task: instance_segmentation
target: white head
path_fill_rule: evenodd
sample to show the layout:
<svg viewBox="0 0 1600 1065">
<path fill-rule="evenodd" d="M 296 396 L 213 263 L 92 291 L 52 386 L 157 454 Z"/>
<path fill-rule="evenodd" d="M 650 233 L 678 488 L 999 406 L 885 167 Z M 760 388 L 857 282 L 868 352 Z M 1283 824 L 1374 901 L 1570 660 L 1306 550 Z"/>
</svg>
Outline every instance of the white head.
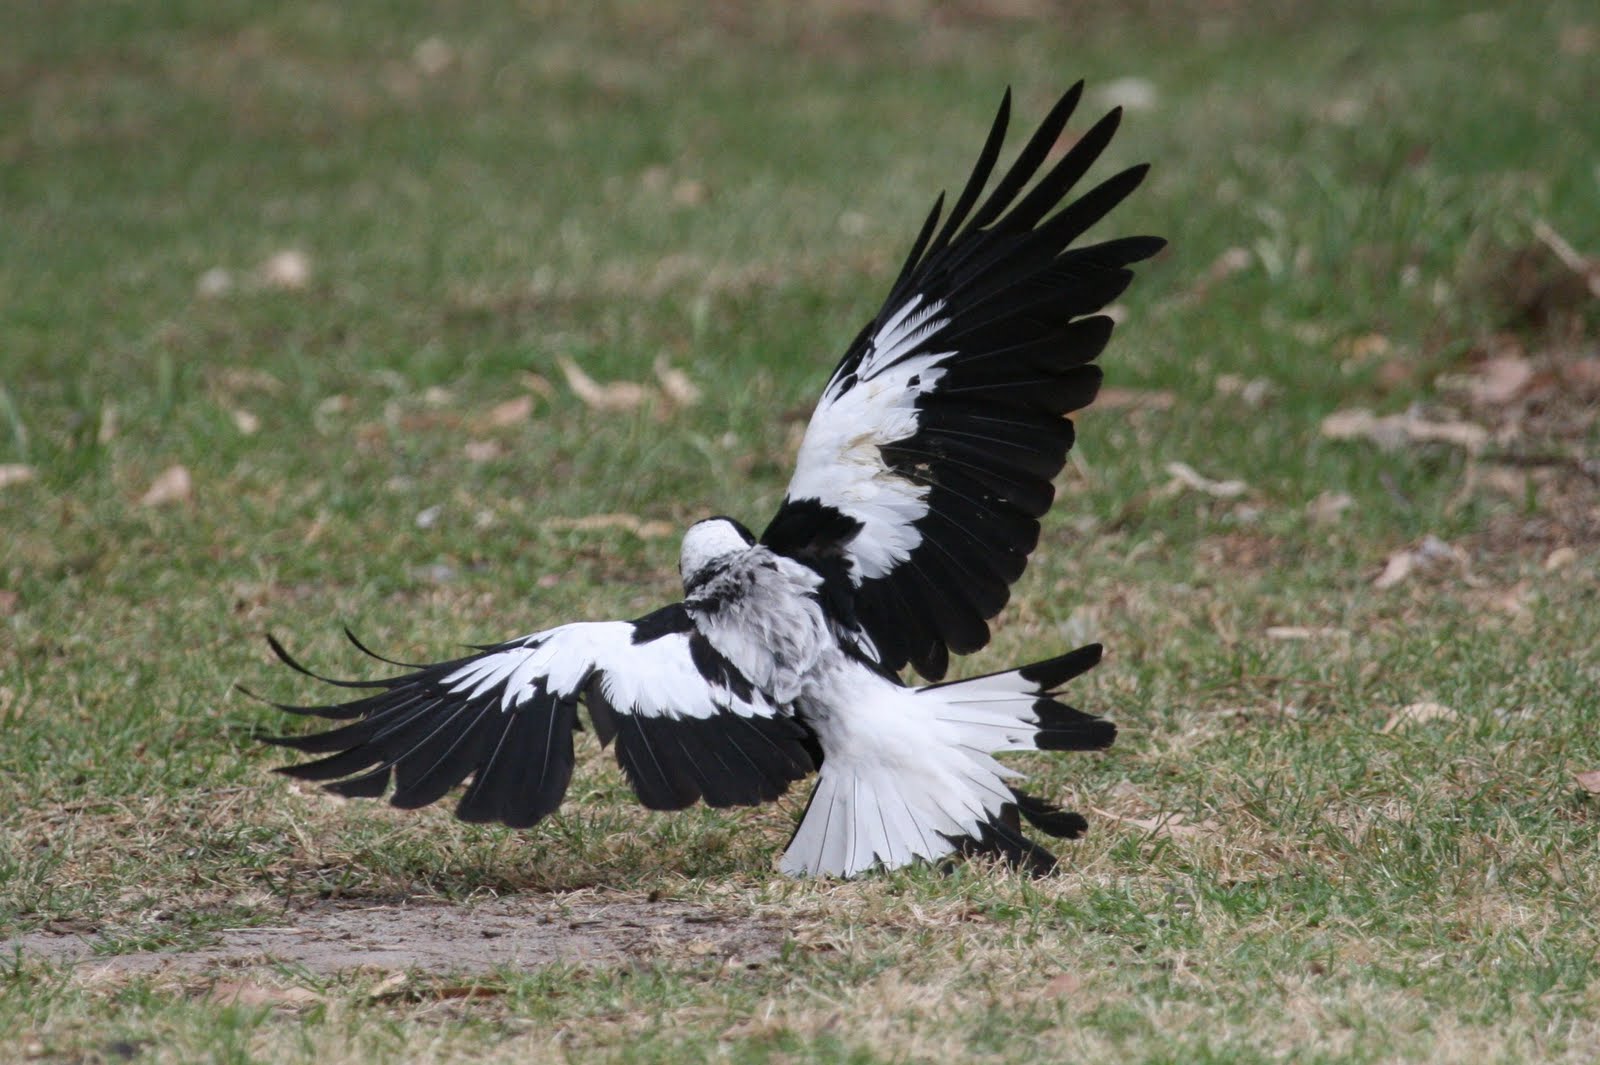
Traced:
<svg viewBox="0 0 1600 1065">
<path fill-rule="evenodd" d="M 718 565 L 732 556 L 746 552 L 755 542 L 755 538 L 747 528 L 735 520 L 727 517 L 717 516 L 697 522 L 688 529 L 683 538 L 680 556 L 680 573 L 687 593 Z"/>
</svg>

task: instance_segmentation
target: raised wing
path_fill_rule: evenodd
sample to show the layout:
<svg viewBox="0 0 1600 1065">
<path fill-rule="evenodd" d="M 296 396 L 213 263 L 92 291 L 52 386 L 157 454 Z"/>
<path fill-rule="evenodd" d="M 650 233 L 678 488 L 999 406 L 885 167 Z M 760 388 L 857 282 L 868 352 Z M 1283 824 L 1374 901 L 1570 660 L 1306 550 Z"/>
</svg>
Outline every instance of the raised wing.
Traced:
<svg viewBox="0 0 1600 1065">
<path fill-rule="evenodd" d="M 618 760 L 644 806 L 676 810 L 703 798 L 711 806 L 749 805 L 772 800 L 813 769 L 806 730 L 750 684 L 699 634 L 680 603 L 633 622 L 574 623 L 487 648 L 478 654 L 375 681 L 324 681 L 376 693 L 347 703 L 306 707 L 279 705 L 285 710 L 352 722 L 322 733 L 271 738 L 269 742 L 325 757 L 279 770 L 293 777 L 321 782 L 342 796 L 380 797 L 393 781 L 392 805 L 410 809 L 432 803 L 472 775 L 455 811 L 462 820 L 530 827 L 559 806 L 572 776 L 578 702 L 583 700 L 602 744 L 615 743 Z M 288 664 L 311 675 L 273 640 L 274 651 Z"/>
<path fill-rule="evenodd" d="M 987 621 L 1002 609 L 1040 535 L 1039 519 L 1053 502 L 1053 483 L 1075 438 L 1066 414 L 1092 402 L 1102 377 L 1093 361 L 1110 337 L 1112 321 L 1094 314 L 1118 296 L 1133 277 L 1128 265 L 1151 257 L 1165 245 L 1158 237 L 1132 237 L 1071 249 L 1070 244 L 1138 186 L 1147 167 L 1125 169 L 1063 207 L 1056 208 L 1111 140 L 1121 113 L 1113 110 L 1080 138 L 1024 193 L 1056 143 L 1081 95 L 1081 82 L 1060 100 L 986 199 L 977 205 L 1000 151 L 1009 118 L 1009 90 L 968 182 L 936 236 L 944 197 L 935 203 L 881 311 L 853 342 L 832 375 L 809 424 L 785 498 L 761 540 L 771 548 L 812 565 L 841 585 L 887 669 L 910 664 L 931 680 L 945 675 L 949 652 L 971 653 L 989 641 Z"/>
</svg>

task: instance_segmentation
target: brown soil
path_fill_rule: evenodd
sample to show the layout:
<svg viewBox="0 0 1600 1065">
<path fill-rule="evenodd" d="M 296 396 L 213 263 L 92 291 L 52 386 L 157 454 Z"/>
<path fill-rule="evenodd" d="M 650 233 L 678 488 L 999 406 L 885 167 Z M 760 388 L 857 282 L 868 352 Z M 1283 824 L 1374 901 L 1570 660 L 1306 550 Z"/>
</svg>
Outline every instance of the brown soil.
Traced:
<svg viewBox="0 0 1600 1065">
<path fill-rule="evenodd" d="M 787 934 L 778 926 L 681 902 L 651 902 L 623 897 L 568 899 L 529 895 L 456 905 L 426 900 L 384 904 L 323 903 L 286 914 L 280 924 L 223 930 L 205 947 L 114 954 L 96 953 L 99 937 L 66 931 L 36 930 L 0 942 L 0 957 L 21 955 L 59 965 L 74 965 L 108 975 L 176 972 L 189 973 L 288 965 L 325 973 L 361 967 L 444 973 L 482 972 L 498 967 L 529 968 L 553 963 L 590 966 L 642 960 L 666 954 L 754 964 L 774 959 Z"/>
</svg>

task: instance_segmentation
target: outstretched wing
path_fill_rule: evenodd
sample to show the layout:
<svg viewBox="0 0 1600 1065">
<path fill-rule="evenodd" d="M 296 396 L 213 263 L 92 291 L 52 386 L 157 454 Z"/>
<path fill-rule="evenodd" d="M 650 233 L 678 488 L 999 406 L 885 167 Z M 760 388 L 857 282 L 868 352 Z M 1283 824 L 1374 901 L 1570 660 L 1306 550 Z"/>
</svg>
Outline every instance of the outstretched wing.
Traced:
<svg viewBox="0 0 1600 1065">
<path fill-rule="evenodd" d="M 807 751 L 808 733 L 784 707 L 774 705 L 708 644 L 679 603 L 634 622 L 572 623 L 485 649 L 480 653 L 383 680 L 328 682 L 375 693 L 348 703 L 280 709 L 352 722 L 326 732 L 271 738 L 269 742 L 325 757 L 279 770 L 293 777 L 323 782 L 340 795 L 378 797 L 393 783 L 392 805 L 408 809 L 432 803 L 472 775 L 455 811 L 462 820 L 528 827 L 559 807 L 572 775 L 578 702 L 583 699 L 602 744 L 615 740 L 618 760 L 644 806 L 676 810 L 703 798 L 711 806 L 750 805 L 774 799 L 814 768 Z M 309 674 L 274 640 L 273 649 L 287 664 Z"/>
<path fill-rule="evenodd" d="M 1009 90 L 967 185 L 935 236 L 944 197 L 935 204 L 881 311 L 853 342 L 832 375 L 809 424 L 785 498 L 761 541 L 813 567 L 846 586 L 859 622 L 872 638 L 886 667 L 897 670 L 908 662 L 931 680 L 945 675 L 949 651 L 968 654 L 988 643 L 988 620 L 1003 607 L 1039 537 L 1040 519 L 1053 501 L 1053 483 L 1075 438 L 1066 414 L 1093 401 L 1102 375 L 1092 361 L 1108 341 L 1113 322 L 1095 313 L 1117 297 L 1131 280 L 1129 265 L 1153 256 L 1165 243 L 1154 237 L 1122 238 L 1079 248 L 1068 246 L 1139 185 L 1146 167 L 1125 169 L 1057 211 L 1057 207 L 1108 144 L 1120 118 L 1114 110 L 1076 141 L 1024 195 L 1024 189 L 1044 164 L 1082 94 L 1081 82 L 1061 99 L 984 202 L 978 205 L 1004 140 L 1010 106 Z"/>
</svg>

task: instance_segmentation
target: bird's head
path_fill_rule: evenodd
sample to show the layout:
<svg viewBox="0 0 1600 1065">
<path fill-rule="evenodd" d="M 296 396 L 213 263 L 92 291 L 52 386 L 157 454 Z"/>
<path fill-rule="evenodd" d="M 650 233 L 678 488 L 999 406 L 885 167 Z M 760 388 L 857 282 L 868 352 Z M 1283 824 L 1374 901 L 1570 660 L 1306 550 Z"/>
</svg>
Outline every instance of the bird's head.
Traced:
<svg viewBox="0 0 1600 1065">
<path fill-rule="evenodd" d="M 680 557 L 680 572 L 687 594 L 693 590 L 732 556 L 743 553 L 755 543 L 755 538 L 748 528 L 736 520 L 725 516 L 715 516 L 697 522 L 686 531 L 682 543 Z"/>
</svg>

